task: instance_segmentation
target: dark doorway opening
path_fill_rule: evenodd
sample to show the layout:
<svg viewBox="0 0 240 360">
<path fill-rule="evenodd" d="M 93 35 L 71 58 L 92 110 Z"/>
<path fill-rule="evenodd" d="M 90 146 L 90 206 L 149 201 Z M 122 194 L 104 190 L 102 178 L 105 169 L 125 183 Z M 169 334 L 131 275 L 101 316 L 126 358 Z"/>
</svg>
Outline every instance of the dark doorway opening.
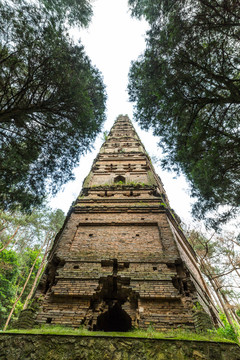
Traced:
<svg viewBox="0 0 240 360">
<path fill-rule="evenodd" d="M 119 331 L 124 332 L 130 330 L 132 326 L 132 324 L 130 316 L 122 309 L 120 304 L 116 303 L 113 307 L 109 308 L 109 310 L 102 314 L 98 316 L 97 320 L 96 329 L 94 330 L 101 331 Z"/>
<path fill-rule="evenodd" d="M 119 183 L 120 182 L 124 184 L 125 184 L 126 179 L 125 178 L 125 177 L 120 175 L 114 178 L 114 183 Z"/>
</svg>

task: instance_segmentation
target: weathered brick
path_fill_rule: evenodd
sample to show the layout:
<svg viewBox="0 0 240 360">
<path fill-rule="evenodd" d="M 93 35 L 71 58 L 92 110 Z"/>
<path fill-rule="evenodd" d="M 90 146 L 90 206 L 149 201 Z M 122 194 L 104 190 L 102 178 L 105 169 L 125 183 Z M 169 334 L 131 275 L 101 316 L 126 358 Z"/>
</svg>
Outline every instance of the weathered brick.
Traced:
<svg viewBox="0 0 240 360">
<path fill-rule="evenodd" d="M 111 130 L 108 138 L 94 162 L 90 173 L 84 182 L 82 191 L 68 215 L 63 228 L 56 238 L 50 255 L 48 265 L 35 295 L 43 297 L 37 319 L 39 323 L 48 322 L 76 327 L 84 325 L 91 329 L 107 329 L 114 310 L 120 324 L 122 320 L 126 329 L 131 325 L 146 328 L 151 325 L 162 330 L 181 326 L 194 329 L 198 326 L 194 312 L 194 304 L 198 301 L 216 324 L 218 315 L 197 264 L 195 255 L 181 230 L 177 221 L 173 215 L 161 180 L 156 174 L 148 157 L 128 117 L 120 116 Z"/>
</svg>

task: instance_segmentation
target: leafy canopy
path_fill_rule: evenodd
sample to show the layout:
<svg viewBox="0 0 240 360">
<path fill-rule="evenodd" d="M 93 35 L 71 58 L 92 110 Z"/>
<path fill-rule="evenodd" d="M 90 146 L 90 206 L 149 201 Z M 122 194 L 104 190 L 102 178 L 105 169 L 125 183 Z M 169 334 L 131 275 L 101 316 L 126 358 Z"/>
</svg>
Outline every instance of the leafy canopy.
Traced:
<svg viewBox="0 0 240 360">
<path fill-rule="evenodd" d="M 240 166 L 239 112 L 240 108 L 240 65 L 239 42 L 240 8 L 237 0 L 181 0 L 177 1 L 155 0 L 151 1 L 141 0 L 128 0 L 133 14 L 138 17 L 144 16 L 151 23 L 147 36 L 147 47 L 145 52 L 137 61 L 132 64 L 129 76 L 129 95 L 131 101 L 136 101 L 135 117 L 145 129 L 152 128 L 159 138 L 166 155 L 162 162 L 165 167 L 177 171 L 182 170 L 191 184 L 191 192 L 198 200 L 193 209 L 194 215 L 203 219 L 208 211 L 217 211 L 220 206 L 221 214 L 216 219 L 209 217 L 209 224 L 216 227 L 238 213 L 240 198 L 239 188 Z M 221 208 L 221 204 L 228 207 Z"/>
<path fill-rule="evenodd" d="M 48 12 L 55 18 L 56 18 L 60 21 L 68 21 L 69 24 L 74 25 L 87 26 L 91 19 L 92 13 L 92 8 L 91 4 L 89 0 L 42 0 L 41 2 L 45 7 Z"/>
<path fill-rule="evenodd" d="M 0 78 L 0 199 L 3 209 L 15 208 L 19 205 L 24 209 L 29 209 L 41 203 L 48 192 L 56 193 L 61 185 L 73 178 L 72 170 L 79 160 L 79 156 L 87 150 L 100 129 L 105 117 L 104 113 L 106 96 L 104 87 L 100 73 L 92 64 L 84 52 L 83 46 L 74 43 L 67 34 L 67 29 L 63 22 L 69 20 L 86 25 L 91 14 L 88 1 L 47 1 L 43 3 L 33 4 L 24 1 L 8 3 L 0 1 L 0 57 L 1 61 Z"/>
</svg>

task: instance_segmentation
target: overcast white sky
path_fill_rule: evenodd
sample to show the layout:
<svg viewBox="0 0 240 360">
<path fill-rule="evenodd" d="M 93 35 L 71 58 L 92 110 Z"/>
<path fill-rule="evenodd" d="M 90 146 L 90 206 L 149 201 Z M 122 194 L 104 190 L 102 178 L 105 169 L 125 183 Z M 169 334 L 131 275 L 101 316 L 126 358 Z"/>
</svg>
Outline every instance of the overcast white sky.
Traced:
<svg viewBox="0 0 240 360">
<path fill-rule="evenodd" d="M 94 64 L 102 73 L 108 96 L 106 116 L 107 114 L 107 120 L 104 125 L 104 130 L 110 130 L 114 121 L 119 114 L 128 114 L 132 121 L 133 104 L 128 102 L 127 86 L 128 80 L 128 74 L 131 61 L 136 59 L 144 51 L 145 45 L 145 33 L 147 29 L 147 23 L 131 18 L 127 4 L 127 0 L 95 0 L 93 3 L 94 15 L 91 24 L 87 30 L 82 30 L 73 34 L 76 39 L 80 38 L 85 47 L 86 52 Z M 53 208 L 60 208 L 64 211 L 67 212 L 71 204 L 77 197 L 81 189 L 83 180 L 90 170 L 93 161 L 99 151 L 102 142 L 103 142 L 101 134 L 96 141 L 92 152 L 81 158 L 79 167 L 75 171 L 76 180 L 68 183 L 64 188 L 50 203 Z M 190 211 L 191 207 L 186 183 L 183 177 L 175 179 L 175 174 L 162 171 L 159 167 L 155 165 L 155 170 L 160 176 L 163 182 L 169 198 L 171 206 L 184 221 L 188 223 L 191 221 Z M 161 152 L 157 144 L 158 139 L 154 137 L 149 133 L 140 130 L 136 123 L 133 123 L 137 132 L 150 156 L 156 156 L 161 157 Z"/>
</svg>

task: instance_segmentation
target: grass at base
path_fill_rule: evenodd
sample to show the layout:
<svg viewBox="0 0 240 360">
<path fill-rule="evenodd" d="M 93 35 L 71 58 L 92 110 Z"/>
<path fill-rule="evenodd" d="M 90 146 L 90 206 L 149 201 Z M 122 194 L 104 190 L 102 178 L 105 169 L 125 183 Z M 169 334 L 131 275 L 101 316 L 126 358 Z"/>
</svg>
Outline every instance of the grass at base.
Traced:
<svg viewBox="0 0 240 360">
<path fill-rule="evenodd" d="M 9 330 L 1 333 L 33 334 L 48 334 L 57 335 L 92 336 L 108 336 L 140 338 L 161 339 L 184 340 L 205 341 L 228 342 L 232 343 L 236 343 L 235 341 L 227 339 L 212 331 L 205 333 L 195 333 L 190 331 L 184 330 L 175 330 L 163 332 L 159 332 L 154 330 L 133 330 L 126 332 L 118 332 L 90 331 L 81 328 L 77 329 L 70 328 L 61 326 L 55 326 L 51 325 L 47 326 L 45 325 L 38 328 L 29 329 L 13 330 Z"/>
</svg>

